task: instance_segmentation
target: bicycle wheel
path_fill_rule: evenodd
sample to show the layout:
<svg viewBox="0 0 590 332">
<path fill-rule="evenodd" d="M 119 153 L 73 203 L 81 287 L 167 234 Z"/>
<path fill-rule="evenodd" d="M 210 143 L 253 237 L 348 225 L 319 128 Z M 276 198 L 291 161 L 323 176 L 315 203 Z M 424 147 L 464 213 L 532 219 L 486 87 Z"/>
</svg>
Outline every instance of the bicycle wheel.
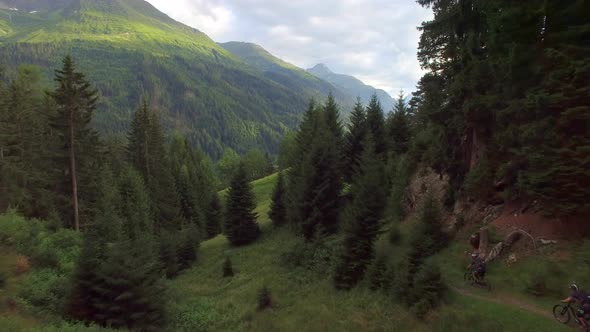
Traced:
<svg viewBox="0 0 590 332">
<path fill-rule="evenodd" d="M 467 284 L 467 282 L 472 284 L 473 282 L 473 277 L 472 273 L 468 271 L 464 273 L 464 280 Z"/>
<path fill-rule="evenodd" d="M 568 306 L 560 304 L 553 306 L 553 314 L 556 320 L 564 324 L 566 324 L 570 321 L 571 317 L 570 312 Z"/>
</svg>

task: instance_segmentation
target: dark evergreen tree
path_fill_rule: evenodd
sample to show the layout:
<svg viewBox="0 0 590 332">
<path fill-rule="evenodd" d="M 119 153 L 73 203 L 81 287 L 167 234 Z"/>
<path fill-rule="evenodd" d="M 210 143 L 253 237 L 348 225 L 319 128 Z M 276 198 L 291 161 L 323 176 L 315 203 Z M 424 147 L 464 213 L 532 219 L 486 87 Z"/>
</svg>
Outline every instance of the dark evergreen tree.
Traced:
<svg viewBox="0 0 590 332">
<path fill-rule="evenodd" d="M 258 297 L 258 310 L 263 310 L 271 307 L 272 305 L 272 301 L 270 289 L 266 286 L 264 286 L 259 290 Z"/>
<path fill-rule="evenodd" d="M 286 182 L 287 186 L 287 213 L 289 221 L 294 225 L 301 226 L 305 218 L 304 205 L 304 192 L 309 173 L 310 163 L 310 147 L 314 141 L 314 139 L 321 121 L 320 116 L 321 114 L 316 107 L 315 102 L 311 100 L 307 109 L 303 115 L 303 119 L 295 136 L 293 150 L 292 167 L 288 170 Z"/>
<path fill-rule="evenodd" d="M 206 213 L 206 229 L 207 239 L 212 238 L 221 233 L 221 222 L 223 211 L 222 213 L 222 208 L 221 203 L 219 197 L 217 193 L 215 193 L 212 198 Z"/>
<path fill-rule="evenodd" d="M 339 169 L 338 157 L 339 157 L 336 138 L 326 129 L 325 124 L 320 124 L 322 125 L 315 136 L 315 140 L 309 148 L 310 155 L 306 158 L 304 166 L 305 173 L 302 182 L 303 187 L 302 194 L 303 199 L 302 210 L 303 221 L 301 225 L 302 233 L 307 240 L 311 240 L 324 235 L 336 232 L 338 228 L 340 217 L 342 181 Z"/>
<path fill-rule="evenodd" d="M 408 111 L 408 108 L 405 102 L 405 97 L 402 90 L 394 107 L 394 111 L 389 114 L 386 125 L 387 137 L 387 142 L 389 146 L 389 151 L 395 156 L 408 152 L 411 134 L 411 122 Z"/>
<path fill-rule="evenodd" d="M 441 303 L 447 288 L 442 277 L 440 269 L 435 265 L 431 263 L 426 263 L 421 268 L 415 279 L 415 286 L 411 293 L 412 301 L 413 303 L 412 310 L 418 317 L 422 317 Z"/>
<path fill-rule="evenodd" d="M 387 265 L 386 259 L 384 255 L 378 255 L 371 267 L 369 271 L 369 286 L 371 290 L 375 291 L 381 289 L 388 289 L 392 281 L 392 274 L 390 270 Z"/>
<path fill-rule="evenodd" d="M 338 142 L 342 140 L 344 135 L 343 127 L 342 122 L 340 118 L 340 112 L 339 107 L 335 101 L 333 94 L 330 92 L 325 103 L 323 107 L 323 112 L 325 120 L 329 130 Z"/>
<path fill-rule="evenodd" d="M 345 230 L 346 234 L 344 242 L 344 252 L 337 267 L 334 281 L 337 289 L 349 289 L 356 285 L 363 277 L 367 268 L 374 257 L 374 242 L 377 236 L 384 210 L 386 193 L 383 186 L 384 176 L 382 163 L 375 151 L 371 135 L 364 140 L 364 147 L 359 168 L 353 178 L 353 183 L 350 189 L 352 201 L 348 211 L 349 221 Z"/>
<path fill-rule="evenodd" d="M 366 111 L 367 127 L 373 138 L 376 153 L 382 158 L 385 158 L 385 153 L 387 149 L 387 145 L 385 139 L 385 122 L 383 110 L 379 101 L 376 94 L 373 94 L 370 101 Z"/>
<path fill-rule="evenodd" d="M 271 205 L 269 213 L 269 217 L 275 226 L 280 226 L 286 223 L 287 219 L 285 201 L 285 190 L 283 177 L 282 172 L 279 172 L 277 178 L 277 182 L 273 191 Z"/>
<path fill-rule="evenodd" d="M 160 267 L 154 241 L 150 219 L 140 220 L 143 211 L 150 211 L 140 176 L 130 169 L 122 175 L 120 182 L 114 181 L 109 172 L 102 172 L 101 198 L 98 205 L 99 211 L 97 219 L 85 234 L 85 240 L 74 280 L 74 289 L 68 311 L 69 315 L 74 318 L 106 327 L 123 328 L 146 331 L 159 330 L 163 326 L 166 301 L 164 287 L 161 281 Z M 122 211 L 127 212 L 124 219 L 118 213 Z"/>
<path fill-rule="evenodd" d="M 180 202 L 172 173 L 168 155 L 165 147 L 164 134 L 159 118 L 155 113 L 150 111 L 147 100 L 144 100 L 141 107 L 134 114 L 129 135 L 129 143 L 128 150 L 130 162 L 142 175 L 149 191 L 156 222 L 156 229 L 178 230 L 182 223 L 182 215 L 180 209 Z"/>
<path fill-rule="evenodd" d="M 224 232 L 231 244 L 237 246 L 251 243 L 257 239 L 260 234 L 260 230 L 257 221 L 257 215 L 254 211 L 256 207 L 255 197 L 251 185 L 248 180 L 245 168 L 242 163 L 232 181 L 228 190 L 224 226 Z"/>
<path fill-rule="evenodd" d="M 98 144 L 98 137 L 96 133 L 90 126 L 98 98 L 97 91 L 93 89 L 82 73 L 76 70 L 75 66 L 70 56 L 66 56 L 63 61 L 63 68 L 55 72 L 56 90 L 50 94 L 56 104 L 56 112 L 51 120 L 51 124 L 57 134 L 61 146 L 57 154 L 57 163 L 65 170 L 62 185 L 63 193 L 67 195 L 70 201 L 63 210 L 66 217 L 72 220 L 73 227 L 80 231 L 80 203 L 79 190 L 86 185 L 91 185 L 93 180 L 80 174 L 90 175 L 93 173 L 90 167 L 92 159 L 96 159 Z M 83 188 L 85 192 L 93 191 Z M 71 210 L 71 214 L 66 212 Z"/>
<path fill-rule="evenodd" d="M 55 207 L 53 188 L 58 175 L 51 159 L 51 150 L 56 143 L 52 138 L 48 120 L 52 104 L 48 97 L 44 98 L 40 83 L 41 78 L 40 69 L 34 66 L 23 66 L 18 67 L 18 76 L 12 81 L 8 87 L 0 86 L 0 211 L 10 206 L 16 208 L 27 217 L 47 218 Z"/>
<path fill-rule="evenodd" d="M 366 113 L 359 97 L 351 114 L 348 126 L 348 131 L 345 136 L 345 154 L 344 152 L 346 162 L 345 177 L 347 181 L 351 181 L 354 171 L 358 168 L 362 151 L 363 140 L 364 140 L 367 133 Z"/>
</svg>

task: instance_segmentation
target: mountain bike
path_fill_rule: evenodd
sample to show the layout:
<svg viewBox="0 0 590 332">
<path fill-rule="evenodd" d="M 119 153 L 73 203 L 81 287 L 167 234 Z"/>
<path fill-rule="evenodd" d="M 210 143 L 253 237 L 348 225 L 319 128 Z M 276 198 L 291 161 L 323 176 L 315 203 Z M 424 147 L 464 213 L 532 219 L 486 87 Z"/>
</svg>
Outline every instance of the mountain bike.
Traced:
<svg viewBox="0 0 590 332">
<path fill-rule="evenodd" d="M 578 325 L 583 326 L 579 319 L 577 315 L 576 310 L 571 305 L 571 303 L 561 303 L 553 306 L 553 315 L 557 321 L 564 324 L 568 324 L 573 316 L 574 320 Z M 588 327 L 584 330 L 587 332 L 590 331 Z"/>
<path fill-rule="evenodd" d="M 464 281 L 475 287 L 479 287 L 489 290 L 487 291 L 491 291 L 492 287 L 491 283 L 489 281 L 485 280 L 476 280 L 473 275 L 473 270 L 469 270 L 464 273 Z"/>
</svg>

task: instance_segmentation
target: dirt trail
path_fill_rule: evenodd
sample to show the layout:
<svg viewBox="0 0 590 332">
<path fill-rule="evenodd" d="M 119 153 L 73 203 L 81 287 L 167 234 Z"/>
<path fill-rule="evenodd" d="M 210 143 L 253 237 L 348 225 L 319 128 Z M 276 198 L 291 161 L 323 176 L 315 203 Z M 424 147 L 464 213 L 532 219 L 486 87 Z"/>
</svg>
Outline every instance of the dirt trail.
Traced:
<svg viewBox="0 0 590 332">
<path fill-rule="evenodd" d="M 474 293 L 468 289 L 460 288 L 453 286 L 449 287 L 454 291 L 462 295 L 478 299 L 484 301 L 490 302 L 502 305 L 509 306 L 542 316 L 549 319 L 554 319 L 552 313 L 548 310 L 544 310 L 535 306 L 518 299 L 507 296 L 501 296 L 498 294 L 489 293 L 491 294 L 488 296 L 482 296 Z"/>
</svg>

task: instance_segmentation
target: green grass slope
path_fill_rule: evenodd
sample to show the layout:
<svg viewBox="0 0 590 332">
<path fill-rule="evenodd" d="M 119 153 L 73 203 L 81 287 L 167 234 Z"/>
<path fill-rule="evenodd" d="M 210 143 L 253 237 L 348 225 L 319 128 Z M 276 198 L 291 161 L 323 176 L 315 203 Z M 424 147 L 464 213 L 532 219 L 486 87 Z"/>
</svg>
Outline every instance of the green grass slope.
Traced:
<svg viewBox="0 0 590 332">
<path fill-rule="evenodd" d="M 258 204 L 259 222 L 264 230 L 261 238 L 252 245 L 239 248 L 231 247 L 223 235 L 202 243 L 199 254 L 199 262 L 191 269 L 171 282 L 173 303 L 170 309 L 172 328 L 179 331 L 383 331 L 545 331 L 568 331 L 568 329 L 542 315 L 508 304 L 503 304 L 486 299 L 487 294 L 473 290 L 482 299 L 451 292 L 446 304 L 437 312 L 429 315 L 424 321 L 417 321 L 410 312 L 383 294 L 370 291 L 363 285 L 349 292 L 336 291 L 328 275 L 315 275 L 305 270 L 286 267 L 281 256 L 300 241 L 288 228 L 274 229 L 267 217 L 273 185 L 277 177 L 272 176 L 253 182 Z M 272 309 L 261 311 L 256 310 L 258 290 L 266 284 L 270 289 L 274 303 Z M 231 278 L 222 278 L 222 265 L 225 257 L 230 257 L 236 274 Z M 439 259 L 446 259 L 455 254 L 455 248 L 444 252 Z"/>
</svg>

